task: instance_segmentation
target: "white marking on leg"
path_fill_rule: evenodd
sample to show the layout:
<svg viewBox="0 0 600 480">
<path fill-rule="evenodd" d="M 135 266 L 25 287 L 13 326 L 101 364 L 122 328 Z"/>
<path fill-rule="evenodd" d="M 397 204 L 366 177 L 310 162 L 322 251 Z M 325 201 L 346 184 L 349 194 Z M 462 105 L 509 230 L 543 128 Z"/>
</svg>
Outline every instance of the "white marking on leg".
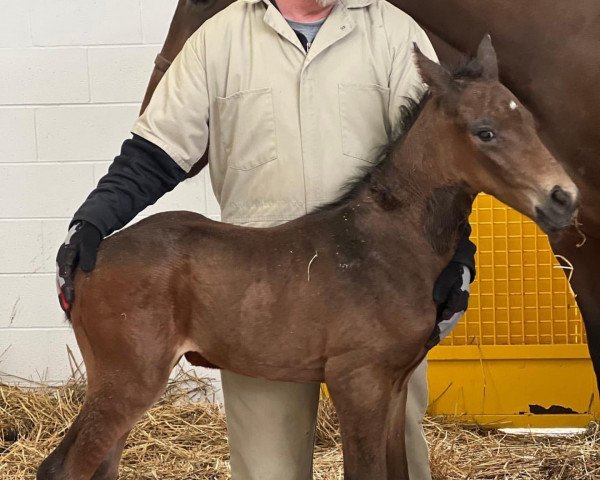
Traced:
<svg viewBox="0 0 600 480">
<path fill-rule="evenodd" d="M 512 110 L 516 110 L 518 107 L 517 103 L 513 100 L 511 100 L 511 102 L 509 104 L 510 109 Z"/>
</svg>

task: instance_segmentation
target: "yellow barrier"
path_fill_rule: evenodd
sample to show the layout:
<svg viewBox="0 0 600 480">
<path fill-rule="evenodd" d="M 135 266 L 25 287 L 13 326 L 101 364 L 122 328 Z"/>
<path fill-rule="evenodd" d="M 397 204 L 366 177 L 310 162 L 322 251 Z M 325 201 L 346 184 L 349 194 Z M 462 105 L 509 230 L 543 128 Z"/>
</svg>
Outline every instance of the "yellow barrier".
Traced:
<svg viewBox="0 0 600 480">
<path fill-rule="evenodd" d="M 487 195 L 480 195 L 475 204 L 471 220 L 474 240 L 478 247 L 477 262 L 478 276 L 473 285 L 469 311 L 449 337 L 429 354 L 430 414 L 459 416 L 461 420 L 492 426 L 521 426 L 546 427 L 583 426 L 595 418 L 600 418 L 600 405 L 588 353 L 582 320 L 564 273 L 554 258 L 546 237 L 534 223 Z"/>
</svg>

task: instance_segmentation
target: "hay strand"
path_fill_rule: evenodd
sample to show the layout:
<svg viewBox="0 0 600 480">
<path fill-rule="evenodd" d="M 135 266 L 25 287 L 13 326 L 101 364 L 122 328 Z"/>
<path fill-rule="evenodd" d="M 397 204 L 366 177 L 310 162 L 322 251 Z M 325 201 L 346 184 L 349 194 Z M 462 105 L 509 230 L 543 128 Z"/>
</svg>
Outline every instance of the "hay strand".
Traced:
<svg viewBox="0 0 600 480">
<path fill-rule="evenodd" d="M 586 244 L 587 240 L 587 236 L 585 234 L 581 229 L 582 225 L 579 221 L 578 217 L 578 213 L 574 219 L 573 223 L 575 228 L 577 232 L 580 236 L 581 238 L 580 242 L 576 245 L 577 249 L 582 247 Z"/>
<path fill-rule="evenodd" d="M 593 424 L 584 434 L 561 437 L 507 435 L 497 431 L 484 431 L 476 427 L 462 425 L 437 418 L 427 418 L 424 426 L 430 449 L 433 480 L 494 479 L 576 480 L 600 478 L 600 458 L 599 454 L 600 426 Z M 164 397 L 137 425 L 129 438 L 121 465 L 120 480 L 224 480 L 229 478 L 228 453 L 225 418 L 218 404 L 196 401 L 211 396 L 211 386 L 203 379 L 182 371 L 171 383 Z M 63 436 L 82 404 L 85 391 L 85 381 L 80 377 L 64 386 L 29 389 L 0 384 L 0 479 L 34 480 L 37 466 Z M 321 402 L 315 452 L 315 480 L 342 480 L 342 461 L 337 419 L 330 401 L 325 399 Z"/>
</svg>

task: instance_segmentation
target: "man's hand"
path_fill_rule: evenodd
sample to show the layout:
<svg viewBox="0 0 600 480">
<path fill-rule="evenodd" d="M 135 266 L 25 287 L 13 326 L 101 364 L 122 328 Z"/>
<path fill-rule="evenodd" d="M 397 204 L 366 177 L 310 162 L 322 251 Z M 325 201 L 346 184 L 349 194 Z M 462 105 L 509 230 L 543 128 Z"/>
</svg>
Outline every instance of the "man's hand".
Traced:
<svg viewBox="0 0 600 480">
<path fill-rule="evenodd" d="M 442 271 L 435 284 L 433 294 L 433 298 L 437 308 L 437 324 L 440 330 L 440 340 L 449 334 L 468 307 L 469 297 L 469 286 L 471 279 L 471 274 L 469 269 L 461 263 L 453 261 Z"/>
<path fill-rule="evenodd" d="M 78 265 L 85 272 L 89 272 L 93 270 L 95 266 L 98 246 L 102 240 L 102 234 L 96 227 L 86 221 L 81 221 L 72 226 L 64 243 L 59 249 L 56 260 L 57 266 L 57 273 L 56 277 L 59 300 L 62 309 L 67 313 L 71 310 L 72 305 L 75 299 L 74 285 L 73 283 L 75 271 Z"/>
</svg>

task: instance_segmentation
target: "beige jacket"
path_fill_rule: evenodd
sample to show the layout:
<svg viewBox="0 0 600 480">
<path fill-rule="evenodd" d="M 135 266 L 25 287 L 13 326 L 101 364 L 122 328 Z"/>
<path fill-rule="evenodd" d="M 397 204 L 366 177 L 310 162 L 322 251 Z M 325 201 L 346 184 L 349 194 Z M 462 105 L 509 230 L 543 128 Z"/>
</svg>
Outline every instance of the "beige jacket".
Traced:
<svg viewBox="0 0 600 480">
<path fill-rule="evenodd" d="M 401 106 L 407 96 L 416 97 L 424 88 L 413 61 L 413 41 L 432 59 L 437 58 L 427 36 L 410 17 L 384 0 L 341 0 L 333 9 L 307 53 L 279 11 L 267 0 L 239 0 L 204 24 L 189 40 L 159 85 L 148 108 L 135 124 L 132 131 L 162 148 L 186 171 L 202 156 L 210 139 L 209 166 L 213 188 L 222 210 L 222 221 L 255 226 L 269 226 L 299 217 L 318 206 L 336 199 L 345 183 L 377 158 L 381 148 L 386 146 L 398 123 Z"/>
</svg>

